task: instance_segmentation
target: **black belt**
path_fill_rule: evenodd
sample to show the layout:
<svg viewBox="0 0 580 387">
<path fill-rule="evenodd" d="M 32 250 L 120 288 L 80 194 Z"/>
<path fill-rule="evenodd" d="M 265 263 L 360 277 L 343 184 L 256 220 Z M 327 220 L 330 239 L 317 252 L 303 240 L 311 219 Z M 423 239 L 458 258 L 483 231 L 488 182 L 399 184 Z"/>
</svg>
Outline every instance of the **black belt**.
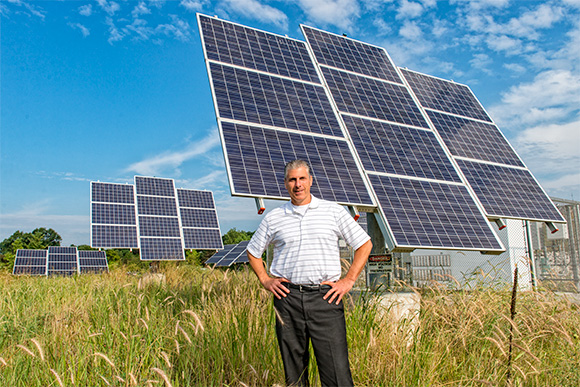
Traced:
<svg viewBox="0 0 580 387">
<path fill-rule="evenodd" d="M 331 289 L 331 285 L 305 285 L 295 284 L 286 282 L 282 282 L 287 288 L 299 290 L 301 292 L 311 292 Z"/>
</svg>

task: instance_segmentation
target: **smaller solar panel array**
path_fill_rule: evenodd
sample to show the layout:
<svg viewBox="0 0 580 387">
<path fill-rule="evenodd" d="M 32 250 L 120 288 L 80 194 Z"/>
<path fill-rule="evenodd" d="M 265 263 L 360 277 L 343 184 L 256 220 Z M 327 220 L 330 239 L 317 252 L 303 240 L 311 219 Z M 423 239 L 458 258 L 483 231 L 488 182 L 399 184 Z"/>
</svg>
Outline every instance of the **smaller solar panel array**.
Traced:
<svg viewBox="0 0 580 387">
<path fill-rule="evenodd" d="M 236 264 L 249 262 L 246 254 L 247 248 L 249 241 L 247 240 L 241 242 L 237 244 L 233 244 L 225 245 L 223 250 L 219 251 L 211 257 L 205 262 L 208 265 L 214 265 L 217 267 L 228 267 Z"/>
<path fill-rule="evenodd" d="M 151 261 L 164 260 L 185 260 L 184 249 L 221 249 L 223 246 L 213 194 L 209 191 L 176 189 L 174 179 L 135 176 L 135 185 L 94 182 L 91 183 L 91 219 L 92 225 L 91 246 L 97 248 L 139 248 L 141 260 Z"/>
<path fill-rule="evenodd" d="M 75 247 L 50 246 L 47 250 L 23 249 L 18 249 L 16 255 L 13 274 L 18 275 L 63 275 L 68 276 L 76 274 L 109 272 L 105 251 L 79 250 Z"/>
</svg>

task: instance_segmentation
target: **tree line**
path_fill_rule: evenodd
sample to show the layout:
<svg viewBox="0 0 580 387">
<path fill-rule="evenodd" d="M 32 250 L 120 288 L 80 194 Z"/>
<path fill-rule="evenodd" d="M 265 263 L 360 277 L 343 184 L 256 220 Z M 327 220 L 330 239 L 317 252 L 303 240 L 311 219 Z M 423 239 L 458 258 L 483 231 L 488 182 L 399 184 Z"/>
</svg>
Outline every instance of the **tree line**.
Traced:
<svg viewBox="0 0 580 387">
<path fill-rule="evenodd" d="M 16 231 L 9 237 L 3 240 L 0 244 L 0 269 L 8 270 L 12 271 L 14 264 L 16 253 L 18 249 L 47 249 L 51 246 L 61 246 L 62 238 L 54 229 L 41 227 L 29 232 Z M 118 266 L 125 266 L 130 270 L 140 270 L 148 268 L 148 262 L 140 261 L 138 250 L 124 249 L 107 249 L 107 259 L 111 268 Z M 232 228 L 222 236 L 223 245 L 236 244 L 245 240 L 249 240 L 252 236 L 254 232 L 239 230 Z M 201 265 L 216 252 L 212 250 L 186 250 L 185 254 L 187 264 Z M 88 245 L 77 245 L 77 250 L 97 250 Z"/>
</svg>

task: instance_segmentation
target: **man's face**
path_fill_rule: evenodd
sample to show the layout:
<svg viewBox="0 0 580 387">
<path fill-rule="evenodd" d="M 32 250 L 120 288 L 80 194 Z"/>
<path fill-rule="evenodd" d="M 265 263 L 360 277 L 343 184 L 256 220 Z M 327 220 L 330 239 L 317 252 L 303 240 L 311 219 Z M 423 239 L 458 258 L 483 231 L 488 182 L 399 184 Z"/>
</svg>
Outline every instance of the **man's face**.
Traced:
<svg viewBox="0 0 580 387">
<path fill-rule="evenodd" d="M 289 193 L 293 204 L 296 205 L 304 205 L 310 203 L 311 197 L 310 190 L 313 180 L 312 176 L 310 176 L 306 167 L 300 167 L 300 168 L 289 170 L 285 179 L 285 186 Z"/>
</svg>

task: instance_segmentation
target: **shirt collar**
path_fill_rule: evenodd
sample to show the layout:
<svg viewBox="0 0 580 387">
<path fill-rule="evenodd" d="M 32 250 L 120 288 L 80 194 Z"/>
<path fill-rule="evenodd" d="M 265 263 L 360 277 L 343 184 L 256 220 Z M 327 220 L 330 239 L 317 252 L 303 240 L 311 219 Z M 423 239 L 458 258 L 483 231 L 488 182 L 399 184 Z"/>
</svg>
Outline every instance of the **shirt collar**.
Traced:
<svg viewBox="0 0 580 387">
<path fill-rule="evenodd" d="M 309 208 L 316 208 L 318 207 L 320 203 L 320 199 L 311 194 L 311 201 L 309 204 Z M 288 201 L 284 206 L 284 208 L 285 214 L 289 214 L 294 212 L 294 206 L 291 201 Z"/>
</svg>

